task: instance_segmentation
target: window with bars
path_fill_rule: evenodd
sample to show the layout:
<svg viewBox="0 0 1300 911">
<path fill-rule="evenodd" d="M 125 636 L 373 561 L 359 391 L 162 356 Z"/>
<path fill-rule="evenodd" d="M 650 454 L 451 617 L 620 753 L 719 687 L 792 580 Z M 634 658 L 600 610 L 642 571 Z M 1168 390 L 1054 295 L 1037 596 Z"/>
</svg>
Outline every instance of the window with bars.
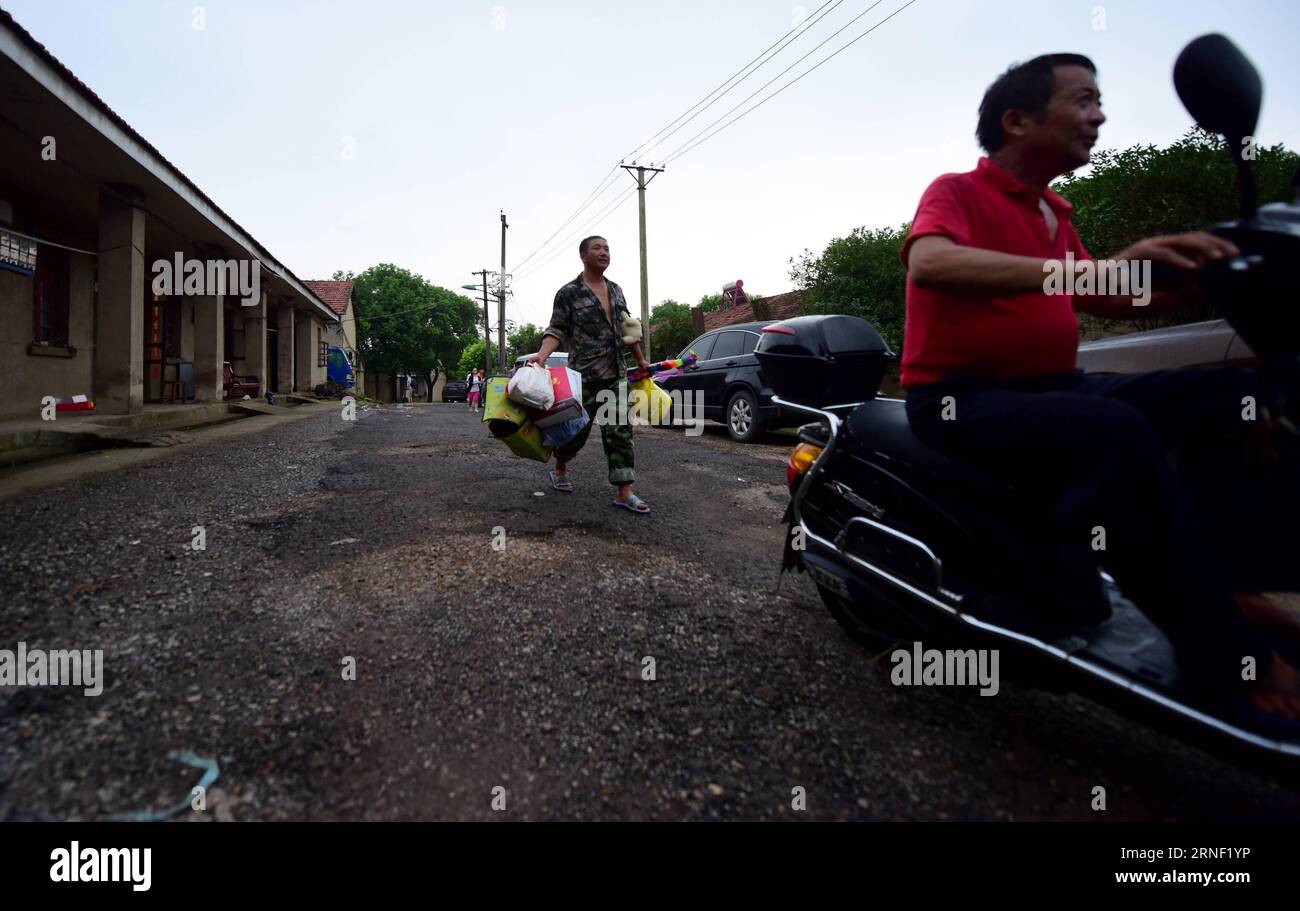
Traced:
<svg viewBox="0 0 1300 911">
<path fill-rule="evenodd" d="M 69 272 L 70 266 L 69 251 L 61 248 L 42 246 L 35 260 L 33 312 L 33 341 L 40 345 L 69 346 Z"/>
</svg>

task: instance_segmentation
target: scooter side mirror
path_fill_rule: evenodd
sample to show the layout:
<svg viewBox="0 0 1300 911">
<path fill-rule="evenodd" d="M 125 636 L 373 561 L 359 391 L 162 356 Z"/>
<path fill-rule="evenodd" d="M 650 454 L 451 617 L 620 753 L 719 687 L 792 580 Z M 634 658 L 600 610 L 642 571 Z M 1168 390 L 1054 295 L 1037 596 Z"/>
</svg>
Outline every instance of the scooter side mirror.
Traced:
<svg viewBox="0 0 1300 911">
<path fill-rule="evenodd" d="M 1243 219 L 1253 216 L 1256 208 L 1255 184 L 1249 159 L 1245 157 L 1258 122 L 1263 92 L 1262 80 L 1257 70 L 1234 43 L 1221 34 L 1211 33 L 1190 42 L 1179 55 L 1174 68 L 1175 88 L 1183 104 L 1199 126 L 1209 132 L 1222 134 L 1229 144 L 1229 151 L 1240 174 Z"/>
</svg>

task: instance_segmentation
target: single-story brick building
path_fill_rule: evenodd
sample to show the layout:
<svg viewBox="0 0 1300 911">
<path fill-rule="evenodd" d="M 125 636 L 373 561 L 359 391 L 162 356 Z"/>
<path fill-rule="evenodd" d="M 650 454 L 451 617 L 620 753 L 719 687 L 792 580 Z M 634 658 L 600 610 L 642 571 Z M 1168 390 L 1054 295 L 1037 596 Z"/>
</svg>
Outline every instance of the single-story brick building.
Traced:
<svg viewBox="0 0 1300 911">
<path fill-rule="evenodd" d="M 250 377 L 258 392 L 310 389 L 325 380 L 325 352 L 341 317 L 6 13 L 0 9 L 0 282 L 0 417 L 35 417 L 44 397 L 91 396 L 102 414 L 131 414 L 167 400 L 176 386 L 203 401 L 223 398 L 227 370 Z"/>
</svg>

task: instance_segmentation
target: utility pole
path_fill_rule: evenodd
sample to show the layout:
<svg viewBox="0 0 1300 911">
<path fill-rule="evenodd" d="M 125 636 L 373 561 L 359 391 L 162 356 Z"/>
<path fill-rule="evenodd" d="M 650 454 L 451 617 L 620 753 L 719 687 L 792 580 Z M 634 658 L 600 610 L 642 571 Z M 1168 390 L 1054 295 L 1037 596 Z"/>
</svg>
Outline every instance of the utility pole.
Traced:
<svg viewBox="0 0 1300 911">
<path fill-rule="evenodd" d="M 488 299 L 487 270 L 481 270 L 481 272 L 471 273 L 481 277 L 481 286 L 483 294 L 485 345 L 485 376 L 492 376 L 490 319 L 488 305 Z"/>
<path fill-rule="evenodd" d="M 505 374 L 507 366 L 505 362 L 506 354 L 506 319 L 505 315 L 506 295 L 506 234 L 508 226 L 505 214 L 502 210 L 500 214 L 501 228 L 501 268 L 499 284 L 499 331 L 498 354 L 499 370 L 501 374 Z"/>
<path fill-rule="evenodd" d="M 643 328 L 642 347 L 647 360 L 652 360 L 650 338 L 648 279 L 645 198 L 645 190 L 651 180 L 665 169 L 652 167 L 634 165 L 620 165 L 631 174 L 635 170 L 639 197 L 640 260 L 641 322 Z M 646 180 L 646 172 L 651 173 L 650 180 Z"/>
</svg>

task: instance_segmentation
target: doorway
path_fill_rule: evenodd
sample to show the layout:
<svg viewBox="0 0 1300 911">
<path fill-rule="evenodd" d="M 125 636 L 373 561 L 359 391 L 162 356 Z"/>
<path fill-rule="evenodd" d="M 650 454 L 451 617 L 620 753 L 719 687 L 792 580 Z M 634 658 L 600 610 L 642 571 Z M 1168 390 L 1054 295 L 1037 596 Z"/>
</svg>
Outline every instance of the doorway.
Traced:
<svg viewBox="0 0 1300 911">
<path fill-rule="evenodd" d="M 143 398 L 146 403 L 159 403 L 163 401 L 163 384 L 168 378 L 179 382 L 182 325 L 181 314 L 181 300 L 172 296 L 152 296 L 146 301 L 145 316 L 144 364 L 144 381 Z M 174 372 L 168 377 L 168 367 Z"/>
</svg>

